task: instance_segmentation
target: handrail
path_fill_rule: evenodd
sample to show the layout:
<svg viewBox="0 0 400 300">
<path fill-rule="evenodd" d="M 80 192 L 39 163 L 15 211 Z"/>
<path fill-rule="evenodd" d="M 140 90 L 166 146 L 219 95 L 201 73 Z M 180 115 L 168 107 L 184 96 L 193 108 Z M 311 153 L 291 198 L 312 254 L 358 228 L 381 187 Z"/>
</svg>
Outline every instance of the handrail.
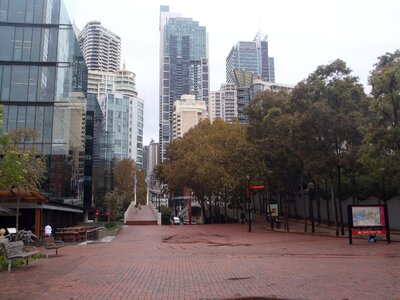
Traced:
<svg viewBox="0 0 400 300">
<path fill-rule="evenodd" d="M 88 239 L 88 233 L 93 232 L 100 230 L 105 230 L 105 227 L 103 226 L 99 227 L 98 227 L 94 229 L 90 230 L 86 230 L 86 243 Z"/>
</svg>

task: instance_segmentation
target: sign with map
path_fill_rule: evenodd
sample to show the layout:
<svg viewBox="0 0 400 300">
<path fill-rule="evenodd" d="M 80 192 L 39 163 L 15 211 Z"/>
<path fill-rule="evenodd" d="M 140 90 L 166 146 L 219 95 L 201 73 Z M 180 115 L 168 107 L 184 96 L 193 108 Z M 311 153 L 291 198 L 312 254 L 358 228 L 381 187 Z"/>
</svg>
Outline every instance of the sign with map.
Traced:
<svg viewBox="0 0 400 300">
<path fill-rule="evenodd" d="M 347 205 L 348 218 L 349 244 L 352 244 L 353 236 L 360 235 L 368 235 L 368 240 L 376 241 L 376 235 L 386 235 L 386 241 L 390 244 L 390 234 L 389 221 L 387 215 L 387 206 L 378 204 L 378 205 Z"/>
<path fill-rule="evenodd" d="M 385 213 L 384 206 L 352 206 L 352 213 L 353 227 L 376 227 L 385 226 Z"/>
</svg>

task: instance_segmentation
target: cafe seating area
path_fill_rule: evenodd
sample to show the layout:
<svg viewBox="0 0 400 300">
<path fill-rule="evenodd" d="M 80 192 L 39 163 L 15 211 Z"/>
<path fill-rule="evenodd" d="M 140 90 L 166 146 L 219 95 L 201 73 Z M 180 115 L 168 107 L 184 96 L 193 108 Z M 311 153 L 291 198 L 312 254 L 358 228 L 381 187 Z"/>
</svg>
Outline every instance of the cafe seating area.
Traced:
<svg viewBox="0 0 400 300">
<path fill-rule="evenodd" d="M 79 242 L 86 241 L 86 239 L 93 240 L 98 238 L 98 231 L 96 230 L 97 226 L 75 226 L 73 227 L 57 228 L 55 234 L 56 237 L 64 242 Z"/>
</svg>

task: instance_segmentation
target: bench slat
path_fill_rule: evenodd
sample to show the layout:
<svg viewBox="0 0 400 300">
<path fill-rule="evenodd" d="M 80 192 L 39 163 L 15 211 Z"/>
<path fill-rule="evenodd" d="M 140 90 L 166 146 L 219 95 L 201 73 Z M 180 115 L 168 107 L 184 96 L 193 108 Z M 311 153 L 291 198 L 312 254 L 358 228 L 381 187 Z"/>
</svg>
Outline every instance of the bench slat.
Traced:
<svg viewBox="0 0 400 300">
<path fill-rule="evenodd" d="M 28 264 L 28 257 L 40 253 L 39 251 L 25 251 L 25 246 L 23 242 L 24 241 L 18 241 L 14 242 L 4 243 L 2 244 L 4 251 L 4 252 L 8 261 L 8 270 L 10 273 L 11 267 L 11 260 L 17 258 L 23 258 L 27 261 L 24 263 Z M 30 248 L 32 249 L 36 249 L 37 248 L 31 246 Z"/>
</svg>

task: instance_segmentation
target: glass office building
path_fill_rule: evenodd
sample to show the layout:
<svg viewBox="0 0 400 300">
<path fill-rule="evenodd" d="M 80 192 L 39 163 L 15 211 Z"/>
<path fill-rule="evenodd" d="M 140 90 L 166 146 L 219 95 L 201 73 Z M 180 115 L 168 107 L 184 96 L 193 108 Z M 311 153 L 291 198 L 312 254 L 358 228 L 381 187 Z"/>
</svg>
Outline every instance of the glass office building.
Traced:
<svg viewBox="0 0 400 300">
<path fill-rule="evenodd" d="M 50 201 L 84 207 L 90 207 L 91 196 L 84 198 L 84 184 L 90 192 L 91 170 L 85 167 L 85 158 L 90 161 L 90 153 L 85 153 L 85 139 L 90 140 L 94 137 L 86 137 L 86 101 L 87 69 L 69 18 L 66 10 L 61 0 L 0 0 L 0 102 L 3 107 L 3 130 L 10 132 L 18 128 L 34 129 L 36 136 L 32 142 L 39 153 L 45 155 L 48 160 L 48 170 L 47 177 L 42 189 L 47 194 Z"/>
<path fill-rule="evenodd" d="M 226 79 L 228 83 L 234 83 L 235 81 L 233 72 L 236 70 L 251 72 L 270 82 L 275 82 L 275 74 L 274 61 L 273 57 L 269 57 L 267 35 L 263 35 L 258 32 L 253 41 L 240 41 L 234 45 L 226 59 Z"/>
<path fill-rule="evenodd" d="M 169 6 L 160 6 L 160 115 L 159 148 L 160 161 L 164 161 L 166 154 L 166 146 L 172 139 L 172 118 L 174 106 L 174 101 L 179 100 L 181 96 L 187 94 L 194 95 L 196 100 L 203 100 L 208 107 L 209 87 L 208 40 L 205 26 L 200 26 L 198 21 L 194 21 L 190 18 L 184 18 L 174 13 L 169 13 Z"/>
</svg>

